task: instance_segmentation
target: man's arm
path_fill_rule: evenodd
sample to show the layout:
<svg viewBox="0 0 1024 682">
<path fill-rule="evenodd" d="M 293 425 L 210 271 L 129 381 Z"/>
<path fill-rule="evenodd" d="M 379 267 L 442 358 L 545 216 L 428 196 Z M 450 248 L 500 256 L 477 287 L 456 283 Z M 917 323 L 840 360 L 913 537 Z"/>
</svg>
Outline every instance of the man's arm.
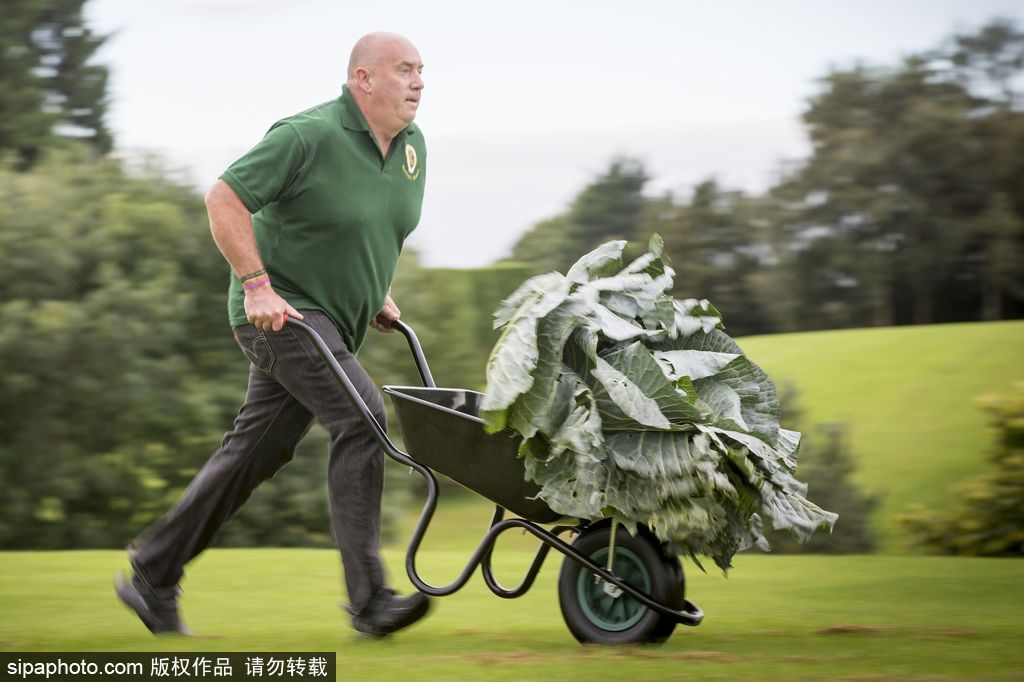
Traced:
<svg viewBox="0 0 1024 682">
<path fill-rule="evenodd" d="M 213 239 L 238 278 L 264 269 L 257 247 L 253 230 L 251 214 L 229 185 L 219 179 L 209 191 L 205 198 Z M 302 320 L 302 315 L 274 291 L 268 277 L 266 283 L 245 290 L 244 307 L 248 320 L 260 329 L 278 331 L 284 326 L 286 314 Z"/>
</svg>

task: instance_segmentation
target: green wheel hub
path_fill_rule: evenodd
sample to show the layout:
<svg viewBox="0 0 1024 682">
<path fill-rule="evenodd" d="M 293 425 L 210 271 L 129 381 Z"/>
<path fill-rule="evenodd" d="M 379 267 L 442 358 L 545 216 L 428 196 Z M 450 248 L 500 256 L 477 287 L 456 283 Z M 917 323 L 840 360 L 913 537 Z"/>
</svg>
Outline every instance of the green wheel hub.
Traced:
<svg viewBox="0 0 1024 682">
<path fill-rule="evenodd" d="M 611 631 L 623 631 L 637 623 L 649 608 L 611 585 L 618 596 L 608 593 L 605 581 L 585 569 L 580 569 L 576 587 L 578 600 L 584 614 L 590 622 L 604 630 Z M 642 561 L 634 552 L 622 547 L 616 547 L 614 554 L 613 574 L 627 584 L 649 594 L 651 590 L 651 579 L 649 571 Z M 608 548 L 604 547 L 593 553 L 590 558 L 602 566 L 607 566 Z"/>
</svg>

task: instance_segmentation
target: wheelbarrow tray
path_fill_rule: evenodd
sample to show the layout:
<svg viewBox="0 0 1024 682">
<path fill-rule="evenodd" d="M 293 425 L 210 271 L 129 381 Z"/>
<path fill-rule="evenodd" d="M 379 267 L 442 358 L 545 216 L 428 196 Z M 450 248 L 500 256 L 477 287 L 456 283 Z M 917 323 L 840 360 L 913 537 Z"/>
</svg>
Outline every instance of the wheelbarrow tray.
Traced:
<svg viewBox="0 0 1024 682">
<path fill-rule="evenodd" d="M 536 496 L 540 490 L 536 484 L 526 480 L 523 460 L 517 456 L 522 437 L 507 430 L 494 434 L 485 433 L 479 413 L 483 394 L 466 389 L 386 386 L 382 389 L 391 398 L 404 439 L 406 452 L 414 459 L 518 516 L 539 523 L 553 523 L 564 518 Z"/>
</svg>

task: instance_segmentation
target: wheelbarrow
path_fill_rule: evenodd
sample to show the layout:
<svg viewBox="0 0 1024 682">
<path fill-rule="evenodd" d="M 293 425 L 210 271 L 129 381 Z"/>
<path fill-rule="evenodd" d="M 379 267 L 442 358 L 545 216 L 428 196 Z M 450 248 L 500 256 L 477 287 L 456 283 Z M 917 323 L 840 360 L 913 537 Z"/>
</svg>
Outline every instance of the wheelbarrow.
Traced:
<svg viewBox="0 0 1024 682">
<path fill-rule="evenodd" d="M 300 319 L 288 318 L 287 323 L 305 331 L 388 456 L 418 472 L 426 481 L 427 498 L 407 549 L 405 564 L 409 579 L 420 592 L 437 597 L 454 594 L 467 583 L 479 564 L 485 584 L 496 596 L 509 599 L 523 596 L 533 584 L 551 548 L 564 555 L 558 582 L 559 603 L 565 623 L 579 642 L 610 644 L 665 641 L 679 624 L 697 627 L 703 620 L 703 611 L 685 597 L 684 573 L 680 561 L 650 530 L 642 526 L 634 536 L 607 519 L 592 521 L 561 516 L 536 496 L 540 488 L 525 479 L 524 461 L 517 457 L 520 437 L 509 431 L 487 435 L 479 411 L 483 394 L 469 390 L 436 387 L 418 339 L 410 326 L 397 320 L 391 326 L 406 337 L 424 387 L 384 386 L 393 403 L 408 452 L 399 451 L 371 413 L 320 335 Z M 496 504 L 489 528 L 458 577 L 449 586 L 432 586 L 420 577 L 416 567 L 416 555 L 439 500 L 436 471 Z M 517 527 L 542 541 L 520 585 L 506 589 L 495 577 L 490 560 L 498 535 Z M 558 536 L 565 534 L 575 536 L 571 544 Z"/>
</svg>

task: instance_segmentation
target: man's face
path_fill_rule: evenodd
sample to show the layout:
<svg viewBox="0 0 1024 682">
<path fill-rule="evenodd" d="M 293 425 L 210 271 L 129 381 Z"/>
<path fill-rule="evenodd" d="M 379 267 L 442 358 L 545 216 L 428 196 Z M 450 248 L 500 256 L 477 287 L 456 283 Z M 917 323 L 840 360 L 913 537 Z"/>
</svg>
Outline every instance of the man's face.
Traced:
<svg viewBox="0 0 1024 682">
<path fill-rule="evenodd" d="M 373 115 L 378 125 L 385 129 L 396 133 L 413 121 L 417 112 L 424 83 L 421 76 L 423 67 L 419 54 L 412 44 L 401 40 L 388 40 L 381 48 L 371 76 L 372 90 Z"/>
</svg>

